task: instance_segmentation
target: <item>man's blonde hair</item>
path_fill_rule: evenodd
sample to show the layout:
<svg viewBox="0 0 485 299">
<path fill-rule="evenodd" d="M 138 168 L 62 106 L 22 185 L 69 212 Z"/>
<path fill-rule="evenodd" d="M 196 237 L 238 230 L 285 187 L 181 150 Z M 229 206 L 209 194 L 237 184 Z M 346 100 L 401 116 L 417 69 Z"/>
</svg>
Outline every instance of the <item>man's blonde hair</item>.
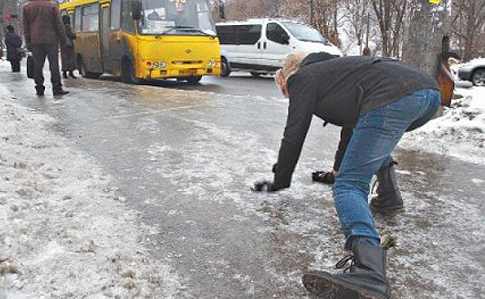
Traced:
<svg viewBox="0 0 485 299">
<path fill-rule="evenodd" d="M 292 75 L 297 72 L 302 62 L 307 55 L 307 53 L 302 51 L 298 51 L 288 55 L 286 58 L 282 68 L 280 70 L 282 73 L 286 81 Z"/>
</svg>

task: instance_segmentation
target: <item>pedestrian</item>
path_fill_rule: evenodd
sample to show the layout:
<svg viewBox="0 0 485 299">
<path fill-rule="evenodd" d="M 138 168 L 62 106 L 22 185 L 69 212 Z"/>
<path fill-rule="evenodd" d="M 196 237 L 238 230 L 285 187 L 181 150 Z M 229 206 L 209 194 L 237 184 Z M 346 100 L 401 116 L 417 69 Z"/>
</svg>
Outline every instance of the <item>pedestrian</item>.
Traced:
<svg viewBox="0 0 485 299">
<path fill-rule="evenodd" d="M 62 66 L 63 78 L 67 79 L 68 75 L 73 78 L 77 78 L 73 72 L 76 68 L 75 62 L 74 39 L 76 39 L 76 34 L 72 30 L 70 17 L 67 15 L 62 16 L 62 21 L 64 25 L 64 30 L 66 34 L 66 41 L 65 46 L 61 48 L 61 54 Z"/>
<path fill-rule="evenodd" d="M 20 72 L 20 62 L 22 58 L 22 53 L 20 49 L 22 45 L 22 41 L 19 35 L 15 33 L 14 27 L 11 25 L 7 25 L 6 28 L 7 30 L 5 38 L 5 43 L 7 51 L 7 60 L 10 61 L 12 72 Z"/>
<path fill-rule="evenodd" d="M 34 61 L 34 78 L 36 86 L 37 95 L 42 96 L 45 90 L 44 82 L 43 69 L 46 57 L 48 57 L 51 76 L 52 89 L 54 95 L 62 95 L 70 93 L 62 89 L 62 85 L 59 67 L 59 42 L 62 47 L 65 43 L 65 35 L 57 3 L 51 0 L 28 0 L 23 6 L 23 21 L 24 35 L 27 48 L 31 51 Z"/>
<path fill-rule="evenodd" d="M 437 83 L 433 78 L 419 70 L 393 59 L 363 56 L 331 58 L 322 53 L 315 53 L 307 56 L 299 52 L 288 56 L 282 69 L 277 72 L 277 82 L 285 96 L 289 98 L 289 107 L 286 125 L 278 157 L 278 163 L 273 167 L 274 181 L 256 182 L 253 190 L 272 192 L 290 187 L 292 175 L 300 155 L 313 115 L 338 126 L 354 128 L 353 133 L 344 155 L 333 189 L 334 202 L 341 226 L 346 240 L 344 248 L 353 252 L 353 256 L 343 258 L 336 266 L 342 269 L 350 259 L 352 264 L 341 274 L 332 274 L 321 271 L 305 273 L 302 279 L 307 290 L 328 299 L 379 298 L 390 298 L 390 288 L 386 275 L 386 251 L 393 244 L 385 244 L 379 247 L 380 239 L 367 200 L 372 176 L 382 167 L 391 163 L 392 159 L 391 153 L 405 132 L 413 130 L 429 121 L 440 107 L 440 96 Z"/>
</svg>

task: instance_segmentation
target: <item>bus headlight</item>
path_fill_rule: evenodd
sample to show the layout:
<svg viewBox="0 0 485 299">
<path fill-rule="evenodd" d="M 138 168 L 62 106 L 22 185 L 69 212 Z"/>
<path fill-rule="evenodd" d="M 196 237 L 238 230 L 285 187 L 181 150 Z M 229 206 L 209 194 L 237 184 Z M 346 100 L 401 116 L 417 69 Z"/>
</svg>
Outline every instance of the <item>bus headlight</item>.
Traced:
<svg viewBox="0 0 485 299">
<path fill-rule="evenodd" d="M 218 62 L 214 60 L 209 60 L 208 63 L 208 68 L 212 68 L 217 67 Z"/>
<path fill-rule="evenodd" d="M 161 64 L 157 61 L 156 60 L 153 64 L 153 68 L 158 68 L 160 65 Z"/>
<path fill-rule="evenodd" d="M 167 63 L 165 61 L 161 61 L 160 64 L 160 68 L 165 69 L 167 67 Z"/>
</svg>

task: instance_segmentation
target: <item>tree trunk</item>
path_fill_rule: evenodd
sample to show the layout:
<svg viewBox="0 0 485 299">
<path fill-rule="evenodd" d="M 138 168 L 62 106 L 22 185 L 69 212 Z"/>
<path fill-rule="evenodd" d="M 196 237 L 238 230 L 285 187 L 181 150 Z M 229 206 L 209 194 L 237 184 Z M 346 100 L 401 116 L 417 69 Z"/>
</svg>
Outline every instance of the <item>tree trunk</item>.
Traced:
<svg viewBox="0 0 485 299">
<path fill-rule="evenodd" d="M 406 40 L 403 47 L 403 60 L 425 71 L 430 75 L 434 75 L 437 60 L 437 55 L 441 53 L 442 49 L 442 42 L 443 36 L 448 36 L 450 29 L 450 18 L 446 7 L 441 11 L 437 11 L 437 5 L 429 4 L 427 0 L 417 0 L 412 7 L 414 8 L 411 14 L 410 24 Z M 446 6 L 445 0 L 442 5 Z"/>
</svg>

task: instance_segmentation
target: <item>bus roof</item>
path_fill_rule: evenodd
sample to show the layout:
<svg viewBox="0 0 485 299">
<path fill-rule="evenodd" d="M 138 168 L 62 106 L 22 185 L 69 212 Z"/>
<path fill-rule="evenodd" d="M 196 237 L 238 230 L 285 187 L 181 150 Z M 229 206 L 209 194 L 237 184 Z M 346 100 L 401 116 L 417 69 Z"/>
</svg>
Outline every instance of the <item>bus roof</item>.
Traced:
<svg viewBox="0 0 485 299">
<path fill-rule="evenodd" d="M 110 0 L 66 0 L 61 3 L 59 8 L 62 9 L 74 8 L 74 7 L 87 4 L 96 3 L 108 3 L 112 1 Z"/>
</svg>

